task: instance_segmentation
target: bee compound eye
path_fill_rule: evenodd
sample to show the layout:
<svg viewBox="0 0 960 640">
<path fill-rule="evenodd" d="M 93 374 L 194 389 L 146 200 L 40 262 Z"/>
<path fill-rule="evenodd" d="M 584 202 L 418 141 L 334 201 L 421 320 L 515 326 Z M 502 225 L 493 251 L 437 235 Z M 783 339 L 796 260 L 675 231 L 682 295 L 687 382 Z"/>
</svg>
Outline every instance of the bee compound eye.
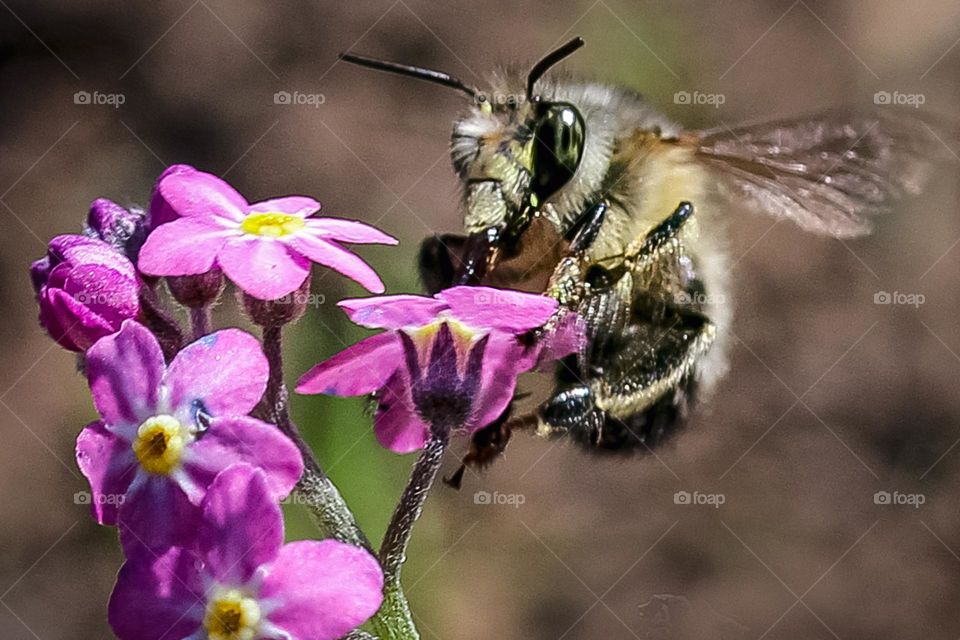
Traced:
<svg viewBox="0 0 960 640">
<path fill-rule="evenodd" d="M 554 193 L 561 188 L 574 176 L 581 160 L 585 135 L 585 128 L 582 116 L 573 105 L 563 103 L 546 104 L 535 127 L 535 138 L 533 154 L 534 192 L 541 201 Z"/>
</svg>

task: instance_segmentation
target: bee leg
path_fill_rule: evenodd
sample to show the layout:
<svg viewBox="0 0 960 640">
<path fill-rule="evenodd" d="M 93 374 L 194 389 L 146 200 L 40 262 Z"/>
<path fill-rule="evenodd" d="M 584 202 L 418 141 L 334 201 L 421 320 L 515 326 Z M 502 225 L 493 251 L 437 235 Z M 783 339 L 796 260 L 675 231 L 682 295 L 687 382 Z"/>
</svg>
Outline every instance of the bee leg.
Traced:
<svg viewBox="0 0 960 640">
<path fill-rule="evenodd" d="M 538 436 L 558 436 L 569 435 L 575 440 L 584 444 L 595 445 L 606 418 L 605 413 L 596 407 L 592 391 L 588 385 L 581 383 L 559 391 L 542 406 L 539 415 Z"/>
<path fill-rule="evenodd" d="M 683 415 L 695 389 L 694 365 L 714 340 L 715 328 L 709 321 L 693 320 L 698 326 L 676 326 L 671 328 L 631 327 L 625 342 L 617 350 L 605 353 L 602 370 L 597 370 L 588 382 L 565 383 L 561 378 L 556 392 L 540 409 L 538 434 L 547 436 L 568 435 L 576 442 L 593 450 L 613 450 L 626 451 L 653 446 L 665 440 Z"/>
<path fill-rule="evenodd" d="M 629 245 L 626 250 L 626 259 L 632 270 L 641 269 L 661 259 L 664 251 L 678 242 L 681 229 L 693 215 L 693 206 L 687 202 L 681 202 L 673 212 L 645 235 L 642 239 L 638 239 Z"/>
<path fill-rule="evenodd" d="M 418 270 L 425 289 L 431 295 L 452 286 L 456 275 L 463 264 L 463 254 L 466 242 L 466 236 L 452 234 L 430 236 L 422 242 L 418 257 Z"/>
<path fill-rule="evenodd" d="M 573 228 L 575 232 L 571 239 L 570 252 L 574 254 L 579 254 L 589 249 L 595 240 L 605 219 L 606 213 L 609 207 L 607 201 L 601 200 L 580 215 Z"/>
<path fill-rule="evenodd" d="M 584 275 L 588 268 L 586 252 L 596 239 L 610 205 L 602 199 L 580 215 L 574 227 L 574 232 L 567 255 L 556 266 L 550 278 L 545 294 L 554 298 L 564 307 L 575 310 L 583 297 Z"/>
<path fill-rule="evenodd" d="M 483 469 L 489 466 L 505 451 L 514 430 L 535 427 L 537 422 L 535 415 L 527 415 L 511 418 L 513 406 L 511 404 L 496 421 L 475 432 L 471 438 L 469 449 L 466 455 L 462 459 L 460 467 L 448 478 L 444 478 L 445 484 L 459 490 L 467 467 Z"/>
</svg>

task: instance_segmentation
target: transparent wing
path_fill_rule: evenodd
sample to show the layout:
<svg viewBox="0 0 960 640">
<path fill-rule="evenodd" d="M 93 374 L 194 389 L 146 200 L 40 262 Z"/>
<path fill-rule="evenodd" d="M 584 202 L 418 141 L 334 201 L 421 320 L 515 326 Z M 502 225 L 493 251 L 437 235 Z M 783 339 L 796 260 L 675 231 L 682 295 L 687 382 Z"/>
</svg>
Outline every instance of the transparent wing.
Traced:
<svg viewBox="0 0 960 640">
<path fill-rule="evenodd" d="M 906 193 L 915 194 L 922 189 L 936 165 L 945 163 L 953 156 L 946 145 L 951 139 L 942 134 L 943 126 L 935 127 L 920 119 L 893 111 L 889 114 L 869 114 L 833 111 L 806 118 L 773 122 L 733 129 L 725 128 L 696 132 L 698 158 L 718 175 L 721 194 L 736 207 L 743 207 L 775 217 L 789 219 L 805 230 L 838 237 L 852 237 L 870 233 L 872 219 Z"/>
</svg>

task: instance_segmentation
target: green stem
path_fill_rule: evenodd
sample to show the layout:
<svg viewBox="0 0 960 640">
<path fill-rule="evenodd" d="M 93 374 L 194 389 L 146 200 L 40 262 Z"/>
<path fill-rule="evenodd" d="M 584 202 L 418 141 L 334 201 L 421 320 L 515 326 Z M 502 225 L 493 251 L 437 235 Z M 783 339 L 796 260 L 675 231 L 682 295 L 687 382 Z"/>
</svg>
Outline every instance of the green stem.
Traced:
<svg viewBox="0 0 960 640">
<path fill-rule="evenodd" d="M 380 640 L 419 640 L 420 637 L 413 620 L 411 611 L 399 581 L 385 583 L 384 601 L 376 615 L 370 620 L 370 624 Z"/>
<path fill-rule="evenodd" d="M 373 626 L 383 640 L 415 640 L 419 638 L 408 603 L 402 589 L 401 572 L 414 525 L 421 515 L 424 503 L 439 471 L 449 438 L 447 430 L 442 430 L 431 437 L 415 463 L 409 480 L 388 526 L 379 554 L 385 577 L 385 598 L 383 606 L 372 621 Z"/>
<path fill-rule="evenodd" d="M 371 550 L 372 546 L 360 528 L 340 492 L 322 468 L 312 451 L 289 416 L 288 393 L 283 382 L 281 326 L 269 326 L 263 328 L 263 346 L 269 365 L 269 373 L 267 389 L 258 413 L 277 425 L 283 433 L 289 437 L 299 449 L 304 463 L 304 471 L 295 488 L 298 500 L 305 505 L 324 536 Z"/>
<path fill-rule="evenodd" d="M 293 441 L 300 451 L 304 462 L 304 472 L 295 489 L 299 499 L 308 509 L 323 535 L 373 551 L 370 543 L 338 490 L 319 464 L 313 452 L 289 416 L 288 393 L 283 382 L 281 326 L 263 327 L 263 346 L 269 365 L 269 374 L 267 390 L 258 412 L 274 423 Z M 384 600 L 380 609 L 369 622 L 380 640 L 419 640 L 419 635 L 400 582 L 400 571 L 414 523 L 421 513 L 423 503 L 438 472 L 448 437 L 431 439 L 415 465 L 409 482 L 394 513 L 379 555 L 385 574 Z M 355 631 L 349 638 L 364 638 L 363 632 Z"/>
</svg>

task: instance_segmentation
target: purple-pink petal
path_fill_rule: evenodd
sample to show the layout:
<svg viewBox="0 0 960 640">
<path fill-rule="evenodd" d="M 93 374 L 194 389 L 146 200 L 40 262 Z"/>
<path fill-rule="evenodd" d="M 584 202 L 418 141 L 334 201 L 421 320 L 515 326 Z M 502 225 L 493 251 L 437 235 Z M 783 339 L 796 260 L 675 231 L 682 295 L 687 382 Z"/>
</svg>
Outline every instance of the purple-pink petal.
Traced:
<svg viewBox="0 0 960 640">
<path fill-rule="evenodd" d="M 550 297 L 516 291 L 486 287 L 457 286 L 440 292 L 435 296 L 449 306 L 451 314 L 468 325 L 481 329 L 500 329 L 506 331 L 522 332 L 541 326 L 546 323 L 558 308 L 558 302 Z"/>
<path fill-rule="evenodd" d="M 90 484 L 91 494 L 91 509 L 94 517 L 100 525 L 115 525 L 120 504 L 124 501 L 129 486 L 137 474 L 138 464 L 129 441 L 108 430 L 101 420 L 87 426 L 79 435 L 76 446 L 76 457 L 79 468 Z"/>
<path fill-rule="evenodd" d="M 400 369 L 394 374 L 382 390 L 375 419 L 374 429 L 377 440 L 382 446 L 398 454 L 405 454 L 422 449 L 429 438 L 430 429 L 416 411 L 410 393 L 410 384 L 404 370 Z"/>
<path fill-rule="evenodd" d="M 253 213 L 281 213 L 301 217 L 305 217 L 320 210 L 321 204 L 311 197 L 294 195 L 281 197 L 255 203 L 248 206 L 247 210 L 248 214 Z"/>
<path fill-rule="evenodd" d="M 228 468 L 218 475 L 209 488 L 203 503 L 203 518 L 198 534 L 199 550 L 206 564 L 205 571 L 220 584 L 243 584 L 251 579 L 258 567 L 275 559 L 283 543 L 284 531 L 281 510 L 267 486 L 263 472 L 242 463 Z"/>
<path fill-rule="evenodd" d="M 150 229 L 154 229 L 159 226 L 173 221 L 181 217 L 163 197 L 158 188 L 160 183 L 169 176 L 184 173 L 194 173 L 197 171 L 194 167 L 184 164 L 175 164 L 166 168 L 157 179 L 152 193 L 148 211 L 148 223 Z"/>
<path fill-rule="evenodd" d="M 437 315 L 446 309 L 446 305 L 438 300 L 422 296 L 401 294 L 341 300 L 338 304 L 354 323 L 370 328 L 400 329 L 406 327 L 420 327 L 431 323 L 436 320 Z"/>
<path fill-rule="evenodd" d="M 190 171 L 172 172 L 159 181 L 157 188 L 159 194 L 179 216 L 205 218 L 220 217 L 240 222 L 245 215 L 248 203 L 233 187 L 218 177 L 208 173 L 194 170 Z"/>
<path fill-rule="evenodd" d="M 123 320 L 136 316 L 139 310 L 139 297 L 140 285 L 132 274 L 126 274 L 104 265 L 91 264 L 72 269 L 63 284 L 63 290 L 79 302 L 106 321 L 111 327 L 118 328 Z"/>
<path fill-rule="evenodd" d="M 395 245 L 399 243 L 397 239 L 372 226 L 359 221 L 337 218 L 311 218 L 306 221 L 306 228 L 315 235 L 338 242 L 347 243 L 378 244 Z"/>
<path fill-rule="evenodd" d="M 119 332 L 101 339 L 86 352 L 86 371 L 95 405 L 107 423 L 114 426 L 138 424 L 155 413 L 157 405 L 157 391 L 165 369 L 163 355 L 158 341 L 150 331 L 134 321 L 129 320 L 124 322 Z"/>
<path fill-rule="evenodd" d="M 323 394 L 341 396 L 366 395 L 382 388 L 401 362 L 402 348 L 395 332 L 389 331 L 366 338 L 315 366 L 302 376 L 296 387 L 297 392 L 303 394 Z"/>
<path fill-rule="evenodd" d="M 191 635 L 201 626 L 205 609 L 204 588 L 195 557 L 185 549 L 171 548 L 157 556 L 150 553 L 143 553 L 130 557 L 120 570 L 108 609 L 108 618 L 113 631 L 120 640 L 180 640 Z"/>
<path fill-rule="evenodd" d="M 383 575 L 378 562 L 366 550 L 333 540 L 295 542 L 285 545 L 268 571 L 263 583 L 261 598 L 274 600 L 279 604 L 267 613 L 267 620 L 298 640 L 336 640 L 369 619 L 379 608 L 382 601 Z"/>
<path fill-rule="evenodd" d="M 194 503 L 199 503 L 207 489 L 221 471 L 237 463 L 244 463 L 262 470 L 266 475 L 266 480 L 272 499 L 279 500 L 287 496 L 293 488 L 303 471 L 302 457 L 294 443 L 274 426 L 251 417 L 241 416 L 231 416 L 211 419 L 208 430 L 184 452 L 182 472 L 186 477 L 181 487 L 190 493 L 190 497 Z"/>
<path fill-rule="evenodd" d="M 125 276 L 131 278 L 135 277 L 135 270 L 128 258 L 107 243 L 99 239 L 81 235 L 70 234 L 53 237 L 49 244 L 48 251 L 54 266 L 65 263 L 75 266 L 85 264 L 97 264 L 111 268 Z"/>
<path fill-rule="evenodd" d="M 266 388 L 268 373 L 268 364 L 257 339 L 240 329 L 225 329 L 210 334 L 185 347 L 172 361 L 162 381 L 169 390 L 171 406 L 176 410 L 194 407 L 198 401 L 211 416 L 246 415 L 254 408 L 261 398 Z M 185 420 L 189 416 L 177 416 Z"/>
<path fill-rule="evenodd" d="M 182 489 L 171 477 L 151 474 L 140 471 L 131 485 L 119 510 L 118 523 L 121 544 L 128 557 L 144 552 L 150 553 L 173 546 L 191 546 L 195 539 L 201 513 L 200 508 L 192 504 Z"/>
<path fill-rule="evenodd" d="M 213 267 L 217 254 L 232 234 L 230 230 L 205 219 L 189 218 L 182 218 L 160 226 L 149 235 L 140 252 L 138 261 L 139 267 L 144 273 L 160 276 L 174 276 L 193 275 L 205 273 Z"/>
<path fill-rule="evenodd" d="M 220 249 L 218 256 L 218 262 L 228 277 L 246 293 L 258 299 L 273 300 L 281 298 L 296 291 L 308 276 L 310 271 L 310 262 L 300 254 L 290 251 L 284 243 L 276 239 L 251 236 L 243 236 L 229 239 L 225 246 Z"/>
<path fill-rule="evenodd" d="M 540 342 L 530 355 L 535 360 L 524 368 L 533 368 L 563 358 L 568 355 L 579 352 L 586 339 L 586 327 L 581 317 L 572 312 L 565 312 L 555 328 L 541 337 Z"/>
<path fill-rule="evenodd" d="M 499 418 L 513 398 L 518 377 L 524 370 L 524 348 L 513 335 L 500 332 L 492 332 L 485 352 L 481 375 L 480 388 L 475 402 L 476 412 L 467 426 L 472 431 L 482 428 Z M 526 363 L 526 368 L 531 367 L 533 363 Z"/>
<path fill-rule="evenodd" d="M 115 328 L 103 318 L 86 307 L 61 289 L 49 288 L 42 290 L 39 299 L 39 322 L 56 342 L 65 348 L 74 351 L 85 351 L 101 338 L 115 332 Z"/>
<path fill-rule="evenodd" d="M 289 242 L 291 247 L 312 261 L 328 267 L 354 280 L 373 293 L 383 293 L 384 285 L 375 271 L 358 256 L 333 242 L 317 236 L 310 232 L 302 232 L 291 236 Z"/>
</svg>

